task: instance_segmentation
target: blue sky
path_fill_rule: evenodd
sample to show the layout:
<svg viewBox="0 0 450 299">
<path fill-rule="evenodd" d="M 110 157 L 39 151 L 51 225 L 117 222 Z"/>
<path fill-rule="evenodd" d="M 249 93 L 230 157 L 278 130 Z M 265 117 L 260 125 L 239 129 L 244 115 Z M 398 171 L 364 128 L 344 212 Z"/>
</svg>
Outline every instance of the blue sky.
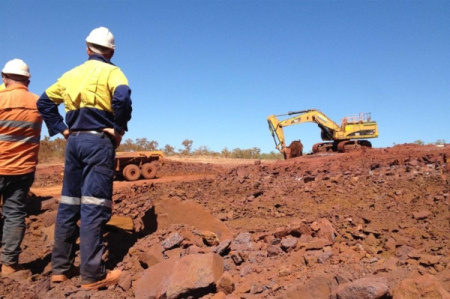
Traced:
<svg viewBox="0 0 450 299">
<path fill-rule="evenodd" d="M 85 38 L 94 27 L 105 26 L 112 31 L 116 40 L 116 52 L 112 61 L 125 72 L 132 90 L 133 115 L 126 138 L 145 138 L 158 142 L 160 149 L 168 144 L 180 150 L 184 139 L 193 140 L 193 149 L 206 146 L 213 151 L 258 148 L 265 154 L 276 150 L 265 119 L 270 115 L 315 108 L 322 111 L 338 124 L 343 117 L 369 111 L 379 127 L 379 138 L 370 140 L 374 147 L 386 147 L 418 140 L 428 143 L 444 140 L 450 142 L 449 116 L 450 108 L 450 1 L 390 1 L 351 0 L 345 1 L 234 0 L 162 1 L 26 1 L 16 0 L 2 6 L 0 17 L 3 26 L 0 53 L 2 67 L 10 59 L 21 58 L 29 65 L 32 75 L 30 90 L 40 95 L 66 71 L 87 60 Z M 307 152 L 320 138 L 320 131 L 316 124 L 308 123 L 285 128 L 287 142 L 301 139 Z M 42 135 L 48 135 L 45 127 Z"/>
</svg>

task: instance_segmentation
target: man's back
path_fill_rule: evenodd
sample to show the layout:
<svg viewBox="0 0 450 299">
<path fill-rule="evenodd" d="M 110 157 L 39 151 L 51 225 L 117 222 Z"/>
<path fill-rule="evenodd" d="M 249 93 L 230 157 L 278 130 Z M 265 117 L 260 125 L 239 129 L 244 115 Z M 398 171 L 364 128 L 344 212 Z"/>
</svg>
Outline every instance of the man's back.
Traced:
<svg viewBox="0 0 450 299">
<path fill-rule="evenodd" d="M 109 82 L 118 75 L 123 79 L 121 84 L 127 84 L 128 82 L 121 72 L 119 68 L 111 64 L 102 61 L 91 59 L 69 71 L 59 78 L 57 86 L 60 89 L 56 91 L 62 94 L 62 99 L 65 105 L 66 112 L 82 108 L 93 108 L 113 112 L 111 102 L 112 95 L 116 86 L 113 82 Z M 50 98 L 58 98 L 58 94 L 54 94 L 52 88 L 48 88 L 47 93 Z"/>
<path fill-rule="evenodd" d="M 55 115 L 49 116 L 55 104 L 58 105 L 64 103 L 66 115 L 66 121 L 67 125 L 71 131 L 100 130 L 107 128 L 112 128 L 119 127 L 121 131 L 126 130 L 126 124 L 131 116 L 131 102 L 129 98 L 130 92 L 128 86 L 128 81 L 122 71 L 108 60 L 99 55 L 94 54 L 89 57 L 89 60 L 65 73 L 58 79 L 56 83 L 49 87 L 39 101 L 38 104 L 40 110 L 46 120 L 51 135 L 58 130 L 57 125 L 51 121 L 55 119 Z"/>
<path fill-rule="evenodd" d="M 42 123 L 42 119 L 37 110 L 36 103 L 38 96 L 29 92 L 25 86 L 19 85 L 14 85 L 0 91 L 0 153 L 0 175 L 13 175 L 29 173 L 35 170 L 39 148 L 40 135 Z"/>
</svg>

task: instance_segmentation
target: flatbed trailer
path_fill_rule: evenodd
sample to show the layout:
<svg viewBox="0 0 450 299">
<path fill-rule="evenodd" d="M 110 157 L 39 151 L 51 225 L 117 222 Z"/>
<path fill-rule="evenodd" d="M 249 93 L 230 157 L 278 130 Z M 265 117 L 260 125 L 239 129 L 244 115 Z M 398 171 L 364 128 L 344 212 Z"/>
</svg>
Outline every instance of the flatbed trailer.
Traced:
<svg viewBox="0 0 450 299">
<path fill-rule="evenodd" d="M 163 159 L 163 151 L 140 151 L 138 152 L 116 152 L 115 163 L 115 171 L 116 175 L 122 175 L 125 179 L 129 181 L 133 181 L 138 180 L 141 176 L 146 179 L 152 179 L 156 177 L 157 171 L 156 167 L 155 162 Z"/>
</svg>

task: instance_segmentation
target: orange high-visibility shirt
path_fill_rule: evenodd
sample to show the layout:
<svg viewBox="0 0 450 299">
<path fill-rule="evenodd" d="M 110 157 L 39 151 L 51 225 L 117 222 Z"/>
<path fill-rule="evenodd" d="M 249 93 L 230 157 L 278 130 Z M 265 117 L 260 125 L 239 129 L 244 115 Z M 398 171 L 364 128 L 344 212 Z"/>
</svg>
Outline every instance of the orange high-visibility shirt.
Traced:
<svg viewBox="0 0 450 299">
<path fill-rule="evenodd" d="M 17 175 L 29 173 L 35 170 L 38 160 L 38 155 L 42 123 L 42 119 L 37 109 L 36 104 L 38 96 L 28 91 L 27 87 L 19 84 L 16 84 L 0 91 L 0 175 Z"/>
</svg>

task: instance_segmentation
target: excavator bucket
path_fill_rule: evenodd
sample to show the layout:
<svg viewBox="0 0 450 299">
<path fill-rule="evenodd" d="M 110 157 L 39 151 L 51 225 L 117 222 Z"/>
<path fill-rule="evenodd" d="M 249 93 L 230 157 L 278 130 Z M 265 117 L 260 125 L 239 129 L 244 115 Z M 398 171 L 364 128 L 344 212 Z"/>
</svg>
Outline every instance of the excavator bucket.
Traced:
<svg viewBox="0 0 450 299">
<path fill-rule="evenodd" d="M 284 157 L 285 159 L 289 159 L 297 157 L 302 156 L 303 146 L 303 145 L 300 140 L 296 141 L 292 141 L 290 145 L 284 149 Z"/>
</svg>

